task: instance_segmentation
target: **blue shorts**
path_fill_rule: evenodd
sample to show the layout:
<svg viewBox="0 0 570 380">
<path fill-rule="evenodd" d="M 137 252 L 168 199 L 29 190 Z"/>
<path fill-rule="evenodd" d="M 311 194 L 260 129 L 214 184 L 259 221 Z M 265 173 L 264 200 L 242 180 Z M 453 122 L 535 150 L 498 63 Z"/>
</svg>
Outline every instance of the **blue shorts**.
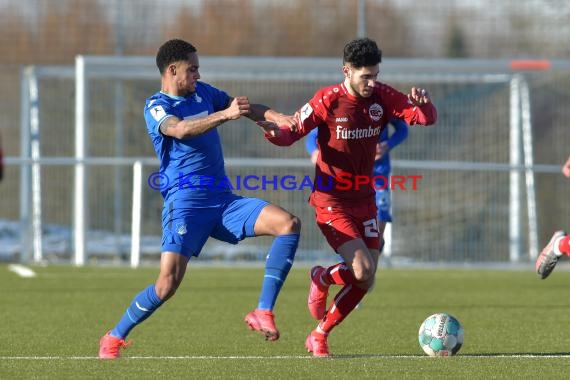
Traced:
<svg viewBox="0 0 570 380">
<path fill-rule="evenodd" d="M 381 222 L 392 222 L 391 207 L 391 194 L 388 186 L 386 189 L 379 189 L 375 190 L 376 194 L 376 202 L 378 213 L 378 220 Z"/>
<path fill-rule="evenodd" d="M 162 252 L 172 252 L 181 254 L 187 257 L 198 256 L 209 237 L 222 241 L 235 244 L 247 237 L 255 237 L 254 226 L 261 211 L 269 202 L 260 199 L 245 197 L 229 193 L 223 200 L 219 206 L 215 206 L 199 208 L 188 208 L 176 209 L 171 202 L 164 205 L 162 220 Z"/>
</svg>

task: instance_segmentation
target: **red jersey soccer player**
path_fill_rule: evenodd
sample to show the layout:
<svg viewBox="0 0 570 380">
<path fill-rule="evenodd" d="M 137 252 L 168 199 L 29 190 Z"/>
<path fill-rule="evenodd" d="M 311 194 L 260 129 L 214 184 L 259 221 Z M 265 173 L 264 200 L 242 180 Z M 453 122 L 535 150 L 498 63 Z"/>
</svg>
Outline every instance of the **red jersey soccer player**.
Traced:
<svg viewBox="0 0 570 380">
<path fill-rule="evenodd" d="M 329 356 L 327 336 L 358 304 L 373 284 L 383 239 L 377 228 L 375 193 L 371 178 L 378 137 L 389 121 L 395 118 L 403 120 L 410 125 L 418 124 L 427 125 L 435 123 L 438 115 L 425 89 L 413 87 L 408 95 L 402 93 L 387 85 L 377 81 L 382 53 L 373 40 L 362 38 L 350 42 L 344 47 L 343 66 L 344 82 L 317 90 L 313 98 L 298 111 L 296 125 L 290 128 L 267 122 L 258 123 L 264 131 L 268 140 L 277 145 L 284 146 L 290 145 L 310 132 L 313 128 L 318 128 L 318 145 L 321 152 L 317 161 L 313 192 L 309 201 L 315 210 L 317 223 L 328 242 L 344 261 L 327 268 L 316 266 L 310 270 L 311 283 L 309 291 L 308 305 L 311 315 L 320 321 L 317 327 L 307 338 L 305 345 L 308 351 L 319 357 Z M 327 310 L 326 306 L 329 286 L 334 284 L 343 286 Z"/>
</svg>

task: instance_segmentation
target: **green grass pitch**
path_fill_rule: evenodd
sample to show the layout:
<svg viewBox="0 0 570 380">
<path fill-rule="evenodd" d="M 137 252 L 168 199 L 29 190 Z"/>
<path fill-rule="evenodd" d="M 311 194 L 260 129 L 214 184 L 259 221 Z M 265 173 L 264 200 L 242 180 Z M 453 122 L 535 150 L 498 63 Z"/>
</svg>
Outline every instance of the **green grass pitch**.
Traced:
<svg viewBox="0 0 570 380">
<path fill-rule="evenodd" d="M 34 278 L 23 278 L 8 270 L 8 265 L 0 265 L 0 379 L 25 379 L 29 378 L 78 379 L 134 378 L 141 379 L 309 379 L 320 378 L 343 379 L 507 379 L 566 378 L 570 372 L 570 272 L 557 270 L 546 280 L 540 280 L 530 265 L 527 271 L 438 269 L 428 270 L 379 269 L 376 287 L 365 299 L 362 307 L 356 310 L 330 335 L 329 344 L 333 358 L 313 359 L 304 348 L 305 337 L 316 324 L 307 311 L 308 267 L 294 266 L 283 289 L 275 311 L 282 338 L 276 342 L 266 342 L 260 334 L 249 331 L 243 321 L 244 315 L 256 306 L 263 268 L 193 267 L 191 263 L 185 279 L 177 294 L 149 319 L 133 330 L 129 338 L 135 343 L 123 352 L 123 358 L 113 361 L 97 360 L 98 340 L 120 317 L 135 294 L 154 281 L 158 268 L 69 267 L 63 266 L 31 267 L 38 275 Z M 424 318 L 435 312 L 447 312 L 458 318 L 465 330 L 465 342 L 458 355 L 450 358 L 431 358 L 424 355 L 417 341 L 418 329 Z"/>
</svg>

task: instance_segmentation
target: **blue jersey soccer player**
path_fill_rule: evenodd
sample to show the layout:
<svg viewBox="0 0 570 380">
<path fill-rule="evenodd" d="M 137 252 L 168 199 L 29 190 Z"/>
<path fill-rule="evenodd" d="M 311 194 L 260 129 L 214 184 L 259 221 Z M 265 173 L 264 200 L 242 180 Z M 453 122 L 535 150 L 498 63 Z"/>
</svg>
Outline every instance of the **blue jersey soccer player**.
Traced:
<svg viewBox="0 0 570 380">
<path fill-rule="evenodd" d="M 389 152 L 404 141 L 408 136 L 408 125 L 403 121 L 399 119 L 392 119 L 389 125 L 393 125 L 394 131 L 389 137 L 388 126 L 382 131 L 376 147 L 376 152 L 373 170 L 372 177 L 376 177 L 375 182 L 376 203 L 378 211 L 378 230 L 382 234 L 387 223 L 392 221 L 390 184 L 384 182 L 390 180 L 391 170 L 391 165 Z M 311 158 L 311 163 L 316 164 L 319 152 L 317 141 L 318 129 L 313 129 L 307 136 L 305 143 L 306 149 Z"/>
<path fill-rule="evenodd" d="M 293 118 L 279 113 L 263 105 L 250 103 L 247 97 L 241 96 L 233 98 L 223 91 L 200 81 L 198 54 L 195 47 L 186 41 L 176 39 L 165 42 L 158 51 L 156 61 L 161 77 L 161 90 L 147 99 L 144 110 L 148 133 L 160 162 L 162 193 L 164 200 L 162 215 L 162 247 L 158 279 L 136 295 L 117 325 L 100 339 L 99 358 L 112 359 L 119 357 L 120 349 L 130 344 L 124 340 L 132 329 L 147 318 L 175 293 L 185 274 L 190 257 L 199 255 L 208 237 L 235 244 L 247 237 L 266 235 L 275 237 L 267 255 L 265 271 L 257 307 L 244 318 L 249 329 L 261 332 L 268 341 L 279 339 L 279 332 L 275 325 L 273 310 L 278 295 L 293 263 L 300 235 L 300 220 L 282 208 L 260 199 L 239 196 L 232 193 L 225 173 L 222 149 L 217 127 L 223 123 L 245 116 L 256 121 L 265 119 L 293 126 Z"/>
</svg>

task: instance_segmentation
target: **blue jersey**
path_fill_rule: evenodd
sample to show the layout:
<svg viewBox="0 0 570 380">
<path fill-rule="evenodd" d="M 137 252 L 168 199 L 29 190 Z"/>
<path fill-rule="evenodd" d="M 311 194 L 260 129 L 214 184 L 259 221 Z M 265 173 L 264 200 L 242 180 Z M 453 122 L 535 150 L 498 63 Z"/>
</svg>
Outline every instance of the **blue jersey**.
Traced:
<svg viewBox="0 0 570 380">
<path fill-rule="evenodd" d="M 231 185 L 225 173 L 224 160 L 220 138 L 216 128 L 196 137 L 181 139 L 163 135 L 160 131 L 159 127 L 162 122 L 169 117 L 175 116 L 181 120 L 186 119 L 201 118 L 226 108 L 231 98 L 227 93 L 203 82 L 197 82 L 195 92 L 184 97 L 174 96 L 159 92 L 148 98 L 145 104 L 144 115 L 148 132 L 156 153 L 160 161 L 160 170 L 166 183 L 161 183 L 161 192 L 165 202 L 170 201 L 174 203 L 176 207 L 205 207 L 217 205 L 222 197 L 231 192 Z"/>
<path fill-rule="evenodd" d="M 408 125 L 403 121 L 399 119 L 393 119 L 389 122 L 394 128 L 394 132 L 388 137 L 388 127 L 384 129 L 384 130 L 380 137 L 380 141 L 386 141 L 388 145 L 389 150 L 385 155 L 378 160 L 375 161 L 374 168 L 374 175 L 382 175 L 388 177 L 391 171 L 391 167 L 389 151 L 398 145 L 404 141 L 408 136 Z"/>
<path fill-rule="evenodd" d="M 388 152 L 379 159 L 375 160 L 373 168 L 373 176 L 381 176 L 388 177 L 391 171 L 390 156 Z M 383 142 L 388 140 L 388 128 L 386 127 L 380 135 L 379 142 Z"/>
</svg>

